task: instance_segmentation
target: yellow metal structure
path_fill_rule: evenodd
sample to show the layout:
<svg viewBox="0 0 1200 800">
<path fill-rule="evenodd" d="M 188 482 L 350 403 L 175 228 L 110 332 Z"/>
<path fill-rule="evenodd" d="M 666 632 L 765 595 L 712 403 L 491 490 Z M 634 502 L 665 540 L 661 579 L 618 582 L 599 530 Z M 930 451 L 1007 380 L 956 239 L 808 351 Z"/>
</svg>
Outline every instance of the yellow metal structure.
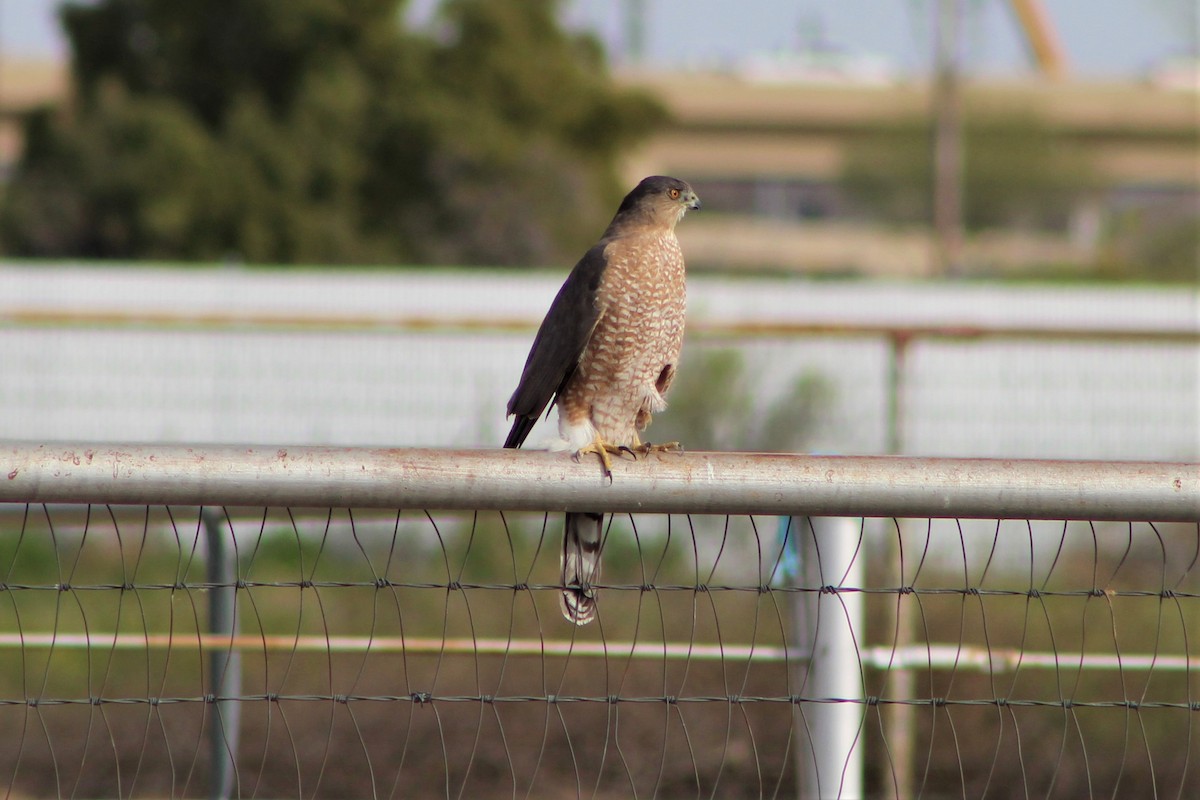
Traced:
<svg viewBox="0 0 1200 800">
<path fill-rule="evenodd" d="M 1010 5 L 1024 33 L 1027 43 L 1040 71 L 1048 77 L 1056 79 L 1064 77 L 1067 70 L 1065 51 L 1042 0 L 1010 0 Z"/>
</svg>

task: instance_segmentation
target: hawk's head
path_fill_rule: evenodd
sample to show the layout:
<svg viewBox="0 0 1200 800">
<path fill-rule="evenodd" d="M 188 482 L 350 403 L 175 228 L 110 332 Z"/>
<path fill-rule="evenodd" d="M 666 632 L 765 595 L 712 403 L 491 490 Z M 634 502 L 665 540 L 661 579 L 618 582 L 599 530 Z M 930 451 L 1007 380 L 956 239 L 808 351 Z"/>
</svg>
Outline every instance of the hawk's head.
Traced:
<svg viewBox="0 0 1200 800">
<path fill-rule="evenodd" d="M 672 227 L 682 218 L 688 209 L 698 209 L 702 206 L 697 195 L 687 182 L 669 176 L 651 176 L 642 180 L 624 199 L 617 213 L 617 219 L 635 217 L 654 224 Z"/>
</svg>

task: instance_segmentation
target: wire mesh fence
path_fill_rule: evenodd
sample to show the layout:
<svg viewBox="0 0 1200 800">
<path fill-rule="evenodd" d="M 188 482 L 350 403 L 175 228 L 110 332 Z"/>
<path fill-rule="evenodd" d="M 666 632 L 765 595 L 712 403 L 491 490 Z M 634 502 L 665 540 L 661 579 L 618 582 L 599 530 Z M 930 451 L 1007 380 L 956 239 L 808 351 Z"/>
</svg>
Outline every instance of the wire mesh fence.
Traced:
<svg viewBox="0 0 1200 800">
<path fill-rule="evenodd" d="M 1200 785 L 1200 654 L 1200 466 L 1192 464 L 1085 464 L 669 454 L 617 465 L 611 487 L 566 457 L 537 453 L 13 447 L 0 497 L 0 779 L 9 796 L 744 797 L 968 797 L 1193 796 Z M 584 628 L 565 623 L 558 610 L 561 509 L 609 510 L 597 620 Z"/>
<path fill-rule="evenodd" d="M 562 272 L 468 270 L 322 271 L 0 263 L 0 343 L 5 353 L 5 380 L 0 382 L 0 438 L 161 442 L 470 447 L 500 443 L 508 429 L 500 399 L 509 396 L 542 316 L 562 282 Z M 1196 324 L 1200 293 L 1180 287 L 1018 285 L 985 282 L 907 283 L 751 278 L 690 274 L 688 335 L 669 413 L 655 418 L 658 438 L 688 404 L 724 398 L 718 414 L 698 415 L 724 436 L 682 439 L 691 447 L 948 456 L 1196 461 L 1200 453 L 1200 332 Z M 765 420 L 781 407 L 806 406 L 811 422 L 792 418 L 787 434 L 756 442 L 737 421 Z M 734 356 L 742 371 L 734 376 L 706 370 L 713 356 Z M 531 443 L 557 435 L 552 421 L 534 431 Z M 795 387 L 806 380 L 818 392 L 797 399 Z M 747 387 L 746 392 L 712 392 L 713 385 Z"/>
</svg>

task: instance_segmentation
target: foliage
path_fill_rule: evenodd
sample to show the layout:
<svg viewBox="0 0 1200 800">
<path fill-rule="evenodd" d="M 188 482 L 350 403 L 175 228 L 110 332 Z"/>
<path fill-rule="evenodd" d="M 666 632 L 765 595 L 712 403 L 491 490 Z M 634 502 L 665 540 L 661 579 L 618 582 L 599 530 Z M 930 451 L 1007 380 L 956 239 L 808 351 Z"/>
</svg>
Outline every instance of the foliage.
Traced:
<svg viewBox="0 0 1200 800">
<path fill-rule="evenodd" d="M 967 113 L 964 124 L 963 216 L 968 229 L 1011 226 L 1053 229 L 1064 229 L 1073 201 L 1100 188 L 1093 168 L 1080 154 L 1061 141 L 1044 121 L 1026 113 Z M 840 181 L 854 202 L 883 219 L 902 223 L 925 222 L 932 218 L 932 131 L 928 120 L 917 120 L 880 131 L 850 147 Z"/>
<path fill-rule="evenodd" d="M 1200 214 L 1156 214 L 1142 210 L 1130 210 L 1116 216 L 1111 222 L 1104 241 L 1097 273 L 1099 277 L 1115 279 L 1133 279 L 1200 284 Z"/>
<path fill-rule="evenodd" d="M 765 408 L 757 399 L 763 376 L 746 362 L 742 354 L 736 349 L 695 349 L 689 350 L 668 398 L 669 407 L 650 429 L 653 441 L 678 440 L 691 450 L 740 450 L 764 452 L 795 452 L 800 450 L 832 403 L 833 388 L 825 377 L 810 371 L 799 374 L 787 386 L 783 394 Z"/>
<path fill-rule="evenodd" d="M 402 0 L 218 0 L 203 4 L 153 0 L 102 0 L 67 4 L 62 15 L 73 53 L 73 99 L 66 108 L 41 110 L 26 121 L 27 148 L 0 208 L 0 245 L 10 254 L 123 258 L 239 259 L 258 262 L 398 262 L 545 263 L 562 260 L 586 244 L 619 196 L 614 164 L 619 153 L 664 118 L 663 108 L 647 96 L 613 88 L 600 47 L 593 38 L 564 31 L 557 22 L 558 0 L 507 3 L 461 0 L 446 2 L 433 35 L 405 28 Z"/>
</svg>

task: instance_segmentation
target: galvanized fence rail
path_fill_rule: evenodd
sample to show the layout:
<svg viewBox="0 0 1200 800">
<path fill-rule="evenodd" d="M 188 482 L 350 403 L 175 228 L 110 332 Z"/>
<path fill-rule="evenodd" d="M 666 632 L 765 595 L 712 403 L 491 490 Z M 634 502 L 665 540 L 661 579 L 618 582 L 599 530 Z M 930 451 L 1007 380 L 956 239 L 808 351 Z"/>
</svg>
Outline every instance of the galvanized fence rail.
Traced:
<svg viewBox="0 0 1200 800">
<path fill-rule="evenodd" d="M 1156 797 L 1191 797 L 1200 785 L 1200 464 L 787 456 L 727 453 L 669 453 L 617 461 L 609 482 L 592 462 L 552 453 L 279 447 L 206 447 L 12 443 L 0 445 L 0 726 L 12 733 L 0 747 L 0 777 L 11 796 L 676 796 L 931 797 L 1116 796 L 1148 786 Z M 611 512 L 598 622 L 577 630 L 557 615 L 557 543 L 564 509 Z"/>
<path fill-rule="evenodd" d="M 464 450 L 89 444 L 0 444 L 7 479 L 0 482 L 0 502 L 222 505 L 561 511 L 598 509 L 609 512 L 901 517 L 999 517 L 1037 519 L 1195 521 L 1200 514 L 1200 469 L 1196 464 L 1147 462 L 1095 462 L 716 453 L 659 453 L 643 459 L 617 459 L 611 481 L 602 478 L 594 462 L 579 463 L 559 453 L 485 449 Z"/>
</svg>

